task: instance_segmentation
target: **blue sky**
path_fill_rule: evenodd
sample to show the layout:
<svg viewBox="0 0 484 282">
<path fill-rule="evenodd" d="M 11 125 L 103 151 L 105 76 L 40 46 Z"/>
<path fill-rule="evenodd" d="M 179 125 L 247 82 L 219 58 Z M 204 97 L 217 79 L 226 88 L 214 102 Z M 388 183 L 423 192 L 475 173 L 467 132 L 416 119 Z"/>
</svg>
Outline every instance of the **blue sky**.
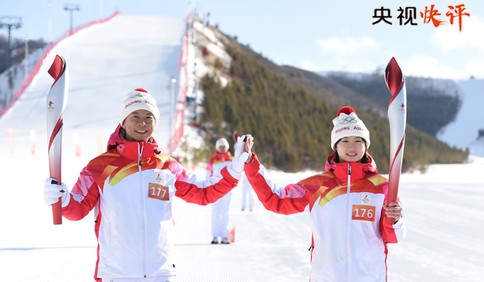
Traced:
<svg viewBox="0 0 484 282">
<path fill-rule="evenodd" d="M 210 13 L 210 22 L 219 24 L 221 30 L 230 35 L 236 36 L 240 42 L 248 45 L 269 59 L 279 64 L 286 64 L 314 71 L 337 71 L 372 72 L 379 68 L 383 68 L 393 56 L 397 59 L 405 75 L 442 78 L 465 79 L 471 77 L 484 78 L 484 6 L 480 0 L 345 0 L 334 1 L 314 0 L 202 0 L 198 1 L 166 0 L 145 0 L 131 1 L 99 0 L 69 1 L 47 0 L 18 0 L 16 1 L 1 1 L 0 6 L 0 16 L 21 16 L 24 24 L 23 28 L 13 31 L 14 36 L 26 38 L 54 40 L 63 34 L 69 27 L 69 12 L 63 10 L 65 3 L 79 3 L 80 11 L 74 13 L 74 24 L 78 25 L 110 15 L 117 9 L 125 14 L 137 14 L 175 16 L 183 17 L 188 13 L 189 7 L 196 8 L 201 14 Z M 462 16 L 461 32 L 456 17 L 453 25 L 446 14 L 449 6 L 457 6 L 462 4 L 469 16 Z M 445 23 L 435 28 L 431 22 L 425 23 L 420 13 L 433 6 L 441 15 L 436 17 Z M 399 7 L 408 12 L 415 11 L 417 15 L 413 21 L 416 25 L 400 24 L 398 19 Z M 382 7 L 390 12 L 391 18 L 387 18 L 393 25 L 384 23 L 372 24 L 376 19 L 372 17 Z M 1 29 L 0 34 L 7 35 L 6 29 Z"/>
</svg>

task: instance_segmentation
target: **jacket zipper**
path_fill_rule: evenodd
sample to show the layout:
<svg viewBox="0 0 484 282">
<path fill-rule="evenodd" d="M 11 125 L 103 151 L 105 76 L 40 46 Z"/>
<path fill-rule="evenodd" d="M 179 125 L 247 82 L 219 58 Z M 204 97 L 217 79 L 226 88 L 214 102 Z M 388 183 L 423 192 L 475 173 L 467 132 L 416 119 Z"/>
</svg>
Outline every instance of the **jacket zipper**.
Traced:
<svg viewBox="0 0 484 282">
<path fill-rule="evenodd" d="M 349 241 L 350 235 L 350 225 L 352 213 L 350 196 L 351 186 L 351 166 L 352 165 L 348 164 L 348 170 L 347 187 L 346 218 L 345 247 L 345 254 L 346 258 L 345 265 L 345 281 L 349 282 L 350 254 L 350 239 Z"/>
<path fill-rule="evenodd" d="M 142 162 L 142 155 L 144 148 L 144 146 L 139 143 L 138 144 L 138 169 L 140 177 L 139 178 L 139 189 L 140 193 L 141 211 L 142 218 L 141 222 L 142 240 L 142 245 L 143 267 L 144 275 L 145 279 L 147 277 L 146 272 L 147 274 L 147 260 L 146 256 L 147 252 L 146 247 L 146 229 L 145 198 L 144 196 L 145 190 L 143 186 Z"/>
</svg>

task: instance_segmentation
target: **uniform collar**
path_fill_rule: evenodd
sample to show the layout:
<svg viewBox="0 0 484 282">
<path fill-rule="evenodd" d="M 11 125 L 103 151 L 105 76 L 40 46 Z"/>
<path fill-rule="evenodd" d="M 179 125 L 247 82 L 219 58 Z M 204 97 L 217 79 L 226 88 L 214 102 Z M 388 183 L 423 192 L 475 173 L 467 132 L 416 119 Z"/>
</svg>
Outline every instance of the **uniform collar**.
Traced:
<svg viewBox="0 0 484 282">
<path fill-rule="evenodd" d="M 124 138 L 125 132 L 123 128 L 119 124 L 116 129 L 111 135 L 109 139 L 107 149 L 110 150 L 115 149 L 124 157 L 131 160 L 139 160 L 140 155 L 142 160 L 144 160 L 154 156 L 155 155 L 160 153 L 158 146 L 154 138 L 151 138 L 150 142 L 140 141 L 128 141 Z"/>
<path fill-rule="evenodd" d="M 371 175 L 377 174 L 378 172 L 376 164 L 371 156 L 367 153 L 367 161 L 363 163 L 361 162 L 335 162 L 336 155 L 334 151 L 327 157 L 325 168 L 325 172 L 330 171 L 334 173 L 337 178 L 347 182 L 347 178 L 348 180 L 349 167 L 351 167 L 351 179 L 356 180 L 365 178 Z"/>
</svg>

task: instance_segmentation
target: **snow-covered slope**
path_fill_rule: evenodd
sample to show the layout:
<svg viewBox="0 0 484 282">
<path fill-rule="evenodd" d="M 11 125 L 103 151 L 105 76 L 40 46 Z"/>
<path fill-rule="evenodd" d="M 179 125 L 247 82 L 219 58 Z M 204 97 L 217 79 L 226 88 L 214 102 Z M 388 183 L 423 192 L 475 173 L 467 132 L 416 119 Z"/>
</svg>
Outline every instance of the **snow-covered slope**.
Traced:
<svg viewBox="0 0 484 282">
<path fill-rule="evenodd" d="M 453 146 L 461 148 L 469 148 L 472 155 L 484 157 L 484 139 L 482 138 L 478 141 L 478 130 L 484 130 L 484 111 L 483 107 L 484 103 L 484 80 L 469 79 L 456 82 L 460 85 L 461 94 L 463 92 L 462 101 L 462 105 L 457 116 L 455 121 L 442 130 L 438 137 L 440 140 L 444 141 Z"/>
<path fill-rule="evenodd" d="M 119 15 L 104 23 L 93 25 L 61 41 L 46 58 L 38 74 L 19 100 L 0 119 L 0 148 L 11 150 L 7 140 L 7 130 L 13 134 L 15 151 L 28 151 L 31 135 L 35 136 L 37 148 L 46 148 L 46 114 L 45 110 L 46 96 L 53 81 L 47 72 L 56 53 L 64 56 L 67 62 L 70 76 L 70 91 L 67 105 L 64 115 L 64 147 L 67 152 L 71 151 L 78 140 L 83 146 L 84 153 L 93 156 L 98 153 L 97 145 L 90 147 L 89 143 L 99 143 L 103 145 L 119 121 L 120 107 L 125 94 L 136 88 L 144 88 L 151 92 L 157 100 L 161 115 L 166 117 L 169 113 L 170 96 L 176 92 L 171 89 L 171 77 L 178 80 L 182 41 L 185 29 L 185 19 L 154 16 L 139 16 Z M 165 147 L 169 139 L 169 118 L 160 119 L 156 135 L 159 144 Z M 94 148 L 94 151 L 86 152 L 87 148 Z"/>
</svg>

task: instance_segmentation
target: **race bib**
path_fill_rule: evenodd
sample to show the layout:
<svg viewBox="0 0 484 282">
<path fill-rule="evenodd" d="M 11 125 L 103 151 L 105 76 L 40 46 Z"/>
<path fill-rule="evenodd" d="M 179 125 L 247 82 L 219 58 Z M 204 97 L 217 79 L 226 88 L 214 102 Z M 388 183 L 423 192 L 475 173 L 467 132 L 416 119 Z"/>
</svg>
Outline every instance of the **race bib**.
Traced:
<svg viewBox="0 0 484 282">
<path fill-rule="evenodd" d="M 353 205 L 352 210 L 352 219 L 355 220 L 361 220 L 374 222 L 375 220 L 375 213 L 376 209 L 375 206 L 367 205 Z"/>
<path fill-rule="evenodd" d="M 168 201 L 169 199 L 169 188 L 165 186 L 159 184 L 153 183 L 149 183 L 148 190 L 148 197 L 151 198 L 163 201 Z"/>
</svg>

